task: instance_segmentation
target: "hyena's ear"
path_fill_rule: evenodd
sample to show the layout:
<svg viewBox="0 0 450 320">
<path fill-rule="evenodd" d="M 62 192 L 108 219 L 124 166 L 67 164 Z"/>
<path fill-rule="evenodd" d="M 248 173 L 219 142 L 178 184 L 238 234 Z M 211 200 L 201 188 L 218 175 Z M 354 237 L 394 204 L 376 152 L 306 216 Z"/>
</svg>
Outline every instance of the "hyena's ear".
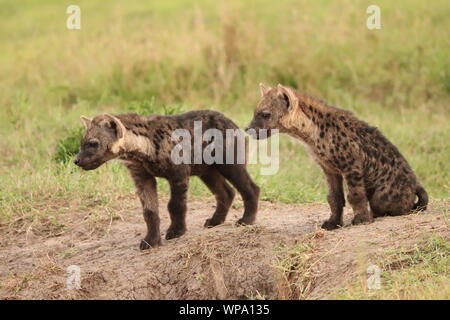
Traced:
<svg viewBox="0 0 450 320">
<path fill-rule="evenodd" d="M 298 99 L 293 89 L 282 85 L 280 84 L 279 83 L 277 87 L 278 89 L 278 93 L 283 96 L 286 100 L 287 102 L 287 106 L 289 110 L 292 110 L 292 108 L 298 105 Z"/>
<path fill-rule="evenodd" d="M 263 97 L 266 93 L 272 89 L 272 88 L 267 86 L 262 83 L 259 84 L 260 88 L 261 97 Z"/>
<path fill-rule="evenodd" d="M 89 129 L 91 125 L 92 119 L 90 119 L 84 116 L 81 116 L 80 118 L 86 129 Z"/>
<path fill-rule="evenodd" d="M 125 135 L 126 129 L 122 122 L 116 117 L 112 115 L 108 114 L 104 114 L 104 117 L 107 119 L 101 123 L 103 125 L 111 129 L 115 130 L 118 139 L 122 139 Z"/>
</svg>

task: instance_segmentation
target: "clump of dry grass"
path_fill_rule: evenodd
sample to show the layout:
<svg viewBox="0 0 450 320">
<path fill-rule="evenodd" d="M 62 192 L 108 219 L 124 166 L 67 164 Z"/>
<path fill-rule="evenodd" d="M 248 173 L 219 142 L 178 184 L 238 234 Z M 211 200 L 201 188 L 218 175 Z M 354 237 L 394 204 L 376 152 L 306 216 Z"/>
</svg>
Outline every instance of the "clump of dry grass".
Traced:
<svg viewBox="0 0 450 320">
<path fill-rule="evenodd" d="M 276 298 L 283 299 L 305 299 L 314 287 L 314 282 L 317 275 L 317 264 L 323 257 L 318 258 L 314 253 L 316 239 L 320 238 L 324 235 L 322 230 L 318 230 L 300 240 L 296 240 L 294 244 L 281 243 L 275 248 L 273 265 L 275 269 L 277 281 L 276 283 L 278 292 Z"/>
</svg>

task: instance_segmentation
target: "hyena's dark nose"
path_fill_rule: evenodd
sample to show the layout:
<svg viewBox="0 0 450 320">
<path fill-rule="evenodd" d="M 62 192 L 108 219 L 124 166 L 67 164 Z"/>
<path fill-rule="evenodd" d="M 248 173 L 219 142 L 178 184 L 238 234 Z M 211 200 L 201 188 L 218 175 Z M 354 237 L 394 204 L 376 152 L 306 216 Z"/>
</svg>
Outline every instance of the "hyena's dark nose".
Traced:
<svg viewBox="0 0 450 320">
<path fill-rule="evenodd" d="M 250 125 L 245 128 L 245 132 L 251 136 L 254 136 L 255 135 L 257 130 L 255 129 Z"/>
<path fill-rule="evenodd" d="M 75 165 L 79 165 L 80 161 L 78 157 L 76 157 L 73 162 L 74 162 Z"/>
<path fill-rule="evenodd" d="M 245 132 L 248 132 L 250 130 L 255 130 L 253 125 L 251 124 L 250 124 L 245 128 Z"/>
</svg>

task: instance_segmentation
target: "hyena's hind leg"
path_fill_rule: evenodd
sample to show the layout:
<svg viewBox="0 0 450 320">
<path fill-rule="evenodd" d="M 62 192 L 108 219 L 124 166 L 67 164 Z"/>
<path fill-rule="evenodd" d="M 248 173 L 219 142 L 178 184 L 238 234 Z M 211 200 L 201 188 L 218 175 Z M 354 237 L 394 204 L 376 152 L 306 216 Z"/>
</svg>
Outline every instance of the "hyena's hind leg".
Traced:
<svg viewBox="0 0 450 320">
<path fill-rule="evenodd" d="M 203 174 L 200 178 L 214 195 L 216 199 L 216 209 L 212 217 L 206 220 L 204 226 L 207 227 L 213 227 L 217 225 L 221 224 L 225 221 L 226 217 L 235 195 L 234 191 L 217 169 L 211 167 L 207 173 Z"/>
<path fill-rule="evenodd" d="M 183 235 L 186 231 L 186 220 L 185 222 L 187 207 L 187 195 L 189 179 L 188 177 L 179 177 L 176 179 L 170 179 L 169 181 L 171 192 L 170 199 L 168 203 L 168 210 L 170 215 L 171 223 L 166 233 L 166 238 L 167 240 L 179 237 Z"/>
<path fill-rule="evenodd" d="M 375 191 L 370 201 L 370 208 L 373 213 L 374 217 L 379 217 L 388 215 L 392 216 L 396 216 L 408 214 L 412 211 L 414 204 L 415 196 L 415 191 L 411 188 L 404 188 L 391 191 L 384 189 L 379 189 Z"/>
<path fill-rule="evenodd" d="M 237 225 L 249 225 L 253 224 L 255 220 L 258 207 L 258 202 L 260 189 L 252 180 L 246 169 L 245 165 L 241 164 L 225 164 L 221 165 L 217 165 L 217 168 L 222 175 L 236 188 L 241 195 L 244 202 L 244 213 L 242 218 L 238 220 Z"/>
<path fill-rule="evenodd" d="M 345 205 L 345 199 L 343 185 L 343 179 L 340 174 L 336 174 L 325 172 L 327 180 L 328 186 L 328 194 L 327 198 L 331 211 L 331 217 L 322 224 L 322 228 L 328 230 L 332 230 L 343 226 L 343 208 Z"/>
</svg>

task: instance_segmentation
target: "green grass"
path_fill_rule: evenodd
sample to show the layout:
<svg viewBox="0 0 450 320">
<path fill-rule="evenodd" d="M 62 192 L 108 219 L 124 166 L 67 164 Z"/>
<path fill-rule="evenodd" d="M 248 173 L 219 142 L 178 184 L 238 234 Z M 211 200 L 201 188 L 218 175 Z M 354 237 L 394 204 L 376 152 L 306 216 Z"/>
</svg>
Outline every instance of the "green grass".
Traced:
<svg viewBox="0 0 450 320">
<path fill-rule="evenodd" d="M 28 214 L 53 214 L 57 211 L 41 212 L 39 204 L 51 200 L 78 199 L 86 202 L 94 196 L 113 200 L 116 194 L 133 193 L 133 185 L 126 171 L 114 162 L 93 172 L 83 173 L 68 161 L 74 150 L 61 151 L 61 144 L 73 146 L 71 139 L 80 126 L 79 116 L 129 111 L 171 113 L 183 110 L 209 108 L 222 111 L 242 126 L 248 124 L 259 97 L 258 82 L 274 85 L 280 82 L 306 91 L 323 98 L 330 103 L 352 110 L 361 118 L 378 127 L 404 154 L 433 199 L 448 198 L 450 191 L 450 130 L 448 125 L 450 118 L 450 72 L 448 32 L 450 25 L 448 1 L 378 1 L 382 14 L 382 30 L 367 31 L 365 10 L 371 1 L 225 1 L 151 1 L 80 1 L 82 30 L 67 30 L 65 9 L 73 2 L 57 0 L 25 1 L 1 0 L 0 6 L 1 31 L 0 72 L 0 219 L 5 220 Z M 298 143 L 282 136 L 280 170 L 276 176 L 260 176 L 258 166 L 250 166 L 250 171 L 262 188 L 262 199 L 292 203 L 325 201 L 326 186 L 321 172 Z M 209 192 L 194 178 L 190 195 L 203 196 Z M 163 182 L 161 189 L 164 193 L 168 186 Z"/>
<path fill-rule="evenodd" d="M 366 285 L 367 275 L 363 274 L 359 280 L 348 287 L 336 290 L 335 298 L 340 299 L 441 299 L 446 300 L 450 299 L 450 242 L 443 237 L 435 236 L 423 245 L 415 247 L 411 249 L 401 249 L 390 252 L 378 263 L 381 269 L 381 288 L 377 290 L 369 290 Z"/>
</svg>

